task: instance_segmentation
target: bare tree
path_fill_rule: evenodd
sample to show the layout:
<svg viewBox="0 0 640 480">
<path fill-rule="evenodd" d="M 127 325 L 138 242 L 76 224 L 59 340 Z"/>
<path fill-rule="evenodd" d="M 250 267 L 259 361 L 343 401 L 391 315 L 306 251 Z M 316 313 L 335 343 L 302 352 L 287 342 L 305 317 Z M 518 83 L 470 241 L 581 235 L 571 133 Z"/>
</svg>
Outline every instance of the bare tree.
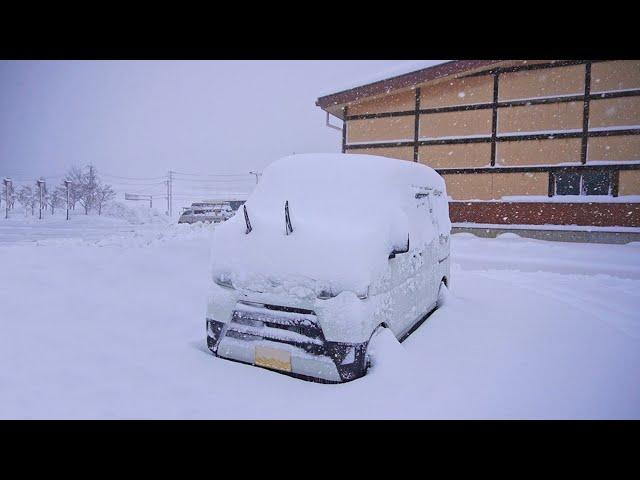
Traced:
<svg viewBox="0 0 640 480">
<path fill-rule="evenodd" d="M 71 183 L 69 190 L 69 198 L 70 208 L 74 211 L 76 203 L 79 201 L 81 194 L 82 189 L 84 174 L 82 169 L 76 166 L 72 166 L 63 180 L 60 186 L 65 189 L 65 200 L 66 198 L 66 187 L 64 183 L 64 180 L 70 181 Z"/>
<path fill-rule="evenodd" d="M 54 190 L 51 194 L 47 195 L 47 204 L 51 210 L 51 214 L 53 215 L 56 207 L 60 207 L 60 208 L 64 206 L 66 202 L 66 188 L 58 186 Z"/>
<path fill-rule="evenodd" d="M 27 213 L 29 207 L 31 210 L 31 214 L 34 215 L 34 211 L 37 200 L 37 195 L 30 186 L 22 186 L 18 192 L 17 197 L 18 202 L 22 205 L 25 210 L 25 217 Z"/>
<path fill-rule="evenodd" d="M 84 169 L 74 166 L 70 169 L 60 185 L 49 197 L 57 196 L 56 202 L 62 201 L 51 206 L 51 198 L 49 198 L 48 206 L 53 210 L 57 206 L 62 206 L 62 203 L 66 202 L 66 186 L 64 181 L 71 182 L 69 189 L 69 206 L 73 210 L 76 204 L 80 204 L 83 208 L 86 215 L 93 209 L 97 208 L 99 215 L 106 203 L 114 198 L 115 194 L 110 185 L 102 184 L 99 178 L 97 170 L 94 166 L 88 165 Z"/>
<path fill-rule="evenodd" d="M 97 188 L 95 194 L 95 204 L 98 209 L 98 214 L 101 215 L 101 211 L 104 205 L 115 197 L 115 193 L 112 189 L 110 185 L 100 184 Z"/>
<path fill-rule="evenodd" d="M 78 201 L 85 211 L 85 214 L 88 215 L 88 213 L 94 205 L 96 201 L 96 193 L 99 183 L 96 169 L 92 165 L 86 166 L 86 171 L 83 175 L 80 185 L 79 184 L 80 189 Z"/>
<path fill-rule="evenodd" d="M 8 198 L 8 206 L 11 211 L 14 207 L 15 202 L 17 199 L 17 193 L 11 182 L 8 184 L 3 184 L 1 196 L 3 201 L 6 203 Z M 7 188 L 10 190 L 7 192 Z"/>
</svg>

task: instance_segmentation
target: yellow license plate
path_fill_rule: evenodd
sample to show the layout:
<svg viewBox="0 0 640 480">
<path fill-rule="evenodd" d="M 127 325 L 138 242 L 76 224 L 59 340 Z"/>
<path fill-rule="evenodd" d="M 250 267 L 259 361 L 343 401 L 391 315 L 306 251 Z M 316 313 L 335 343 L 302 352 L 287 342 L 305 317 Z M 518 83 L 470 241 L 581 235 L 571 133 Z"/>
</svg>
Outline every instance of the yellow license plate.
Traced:
<svg viewBox="0 0 640 480">
<path fill-rule="evenodd" d="M 255 349 L 255 365 L 283 371 L 291 372 L 291 354 L 287 351 L 264 346 L 257 346 Z"/>
</svg>

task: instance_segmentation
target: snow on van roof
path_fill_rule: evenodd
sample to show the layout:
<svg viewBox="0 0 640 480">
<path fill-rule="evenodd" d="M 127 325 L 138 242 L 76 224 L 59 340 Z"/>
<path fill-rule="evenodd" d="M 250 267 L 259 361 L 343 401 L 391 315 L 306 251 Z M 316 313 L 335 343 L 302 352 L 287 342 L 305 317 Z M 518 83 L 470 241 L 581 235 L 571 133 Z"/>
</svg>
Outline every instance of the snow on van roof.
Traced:
<svg viewBox="0 0 640 480">
<path fill-rule="evenodd" d="M 300 154 L 282 158 L 269 165 L 264 171 L 262 179 L 249 199 L 247 206 L 269 209 L 272 201 L 280 201 L 285 192 L 290 203 L 301 202 L 307 207 L 318 208 L 321 212 L 326 211 L 329 205 L 338 204 L 343 207 L 358 209 L 383 202 L 394 201 L 405 197 L 409 186 L 416 185 L 435 188 L 444 191 L 444 180 L 433 169 L 418 163 L 378 156 L 354 154 Z"/>
<path fill-rule="evenodd" d="M 286 157 L 274 162 L 265 169 L 261 180 L 245 204 L 253 230 L 247 235 L 243 211 L 216 229 L 214 234 L 213 275 L 231 276 L 234 285 L 261 290 L 293 286 L 298 296 L 315 295 L 321 290 L 363 292 L 372 281 L 384 273 L 390 251 L 405 247 L 408 236 L 415 245 L 430 241 L 435 235 L 433 225 L 417 207 L 415 195 L 417 188 L 439 190 L 446 205 L 446 193 L 444 181 L 433 169 L 417 163 L 376 156 L 352 154 L 305 154 Z M 293 233 L 286 235 L 284 202 L 288 202 Z M 449 233 L 448 212 L 442 226 Z"/>
</svg>

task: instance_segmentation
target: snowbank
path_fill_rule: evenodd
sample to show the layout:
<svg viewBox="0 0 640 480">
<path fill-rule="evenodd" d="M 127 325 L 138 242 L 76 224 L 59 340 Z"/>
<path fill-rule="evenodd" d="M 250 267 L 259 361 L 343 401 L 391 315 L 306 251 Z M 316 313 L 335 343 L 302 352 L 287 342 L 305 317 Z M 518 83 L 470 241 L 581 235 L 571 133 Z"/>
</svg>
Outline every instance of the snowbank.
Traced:
<svg viewBox="0 0 640 480">
<path fill-rule="evenodd" d="M 103 231 L 101 236 L 51 238 L 39 239 L 34 242 L 36 246 L 63 246 L 70 247 L 74 246 L 95 247 L 114 247 L 135 248 L 146 247 L 169 242 L 203 238 L 210 238 L 215 227 L 211 224 L 199 223 L 191 224 L 147 225 L 142 228 L 131 228 L 127 231 L 117 231 L 113 232 Z"/>
<path fill-rule="evenodd" d="M 138 203 L 134 204 L 116 201 L 106 204 L 102 211 L 102 215 L 109 217 L 117 218 L 125 220 L 129 223 L 137 225 L 154 223 L 165 224 L 171 221 L 165 214 L 160 212 L 154 208 L 149 208 L 146 203 Z"/>
</svg>

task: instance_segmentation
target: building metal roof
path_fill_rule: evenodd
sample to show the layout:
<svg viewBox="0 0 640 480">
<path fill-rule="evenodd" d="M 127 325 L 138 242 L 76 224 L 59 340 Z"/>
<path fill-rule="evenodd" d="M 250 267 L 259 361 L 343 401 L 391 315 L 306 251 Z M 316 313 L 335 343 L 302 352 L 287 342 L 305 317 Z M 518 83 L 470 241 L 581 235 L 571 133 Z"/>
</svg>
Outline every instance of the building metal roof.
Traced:
<svg viewBox="0 0 640 480">
<path fill-rule="evenodd" d="M 392 91 L 410 87 L 452 75 L 456 75 L 468 71 L 488 68 L 505 60 L 455 60 L 384 79 L 320 97 L 316 100 L 316 105 L 325 110 L 330 108 L 366 98 L 388 93 Z M 332 111 L 333 114 L 340 113 Z"/>
</svg>

